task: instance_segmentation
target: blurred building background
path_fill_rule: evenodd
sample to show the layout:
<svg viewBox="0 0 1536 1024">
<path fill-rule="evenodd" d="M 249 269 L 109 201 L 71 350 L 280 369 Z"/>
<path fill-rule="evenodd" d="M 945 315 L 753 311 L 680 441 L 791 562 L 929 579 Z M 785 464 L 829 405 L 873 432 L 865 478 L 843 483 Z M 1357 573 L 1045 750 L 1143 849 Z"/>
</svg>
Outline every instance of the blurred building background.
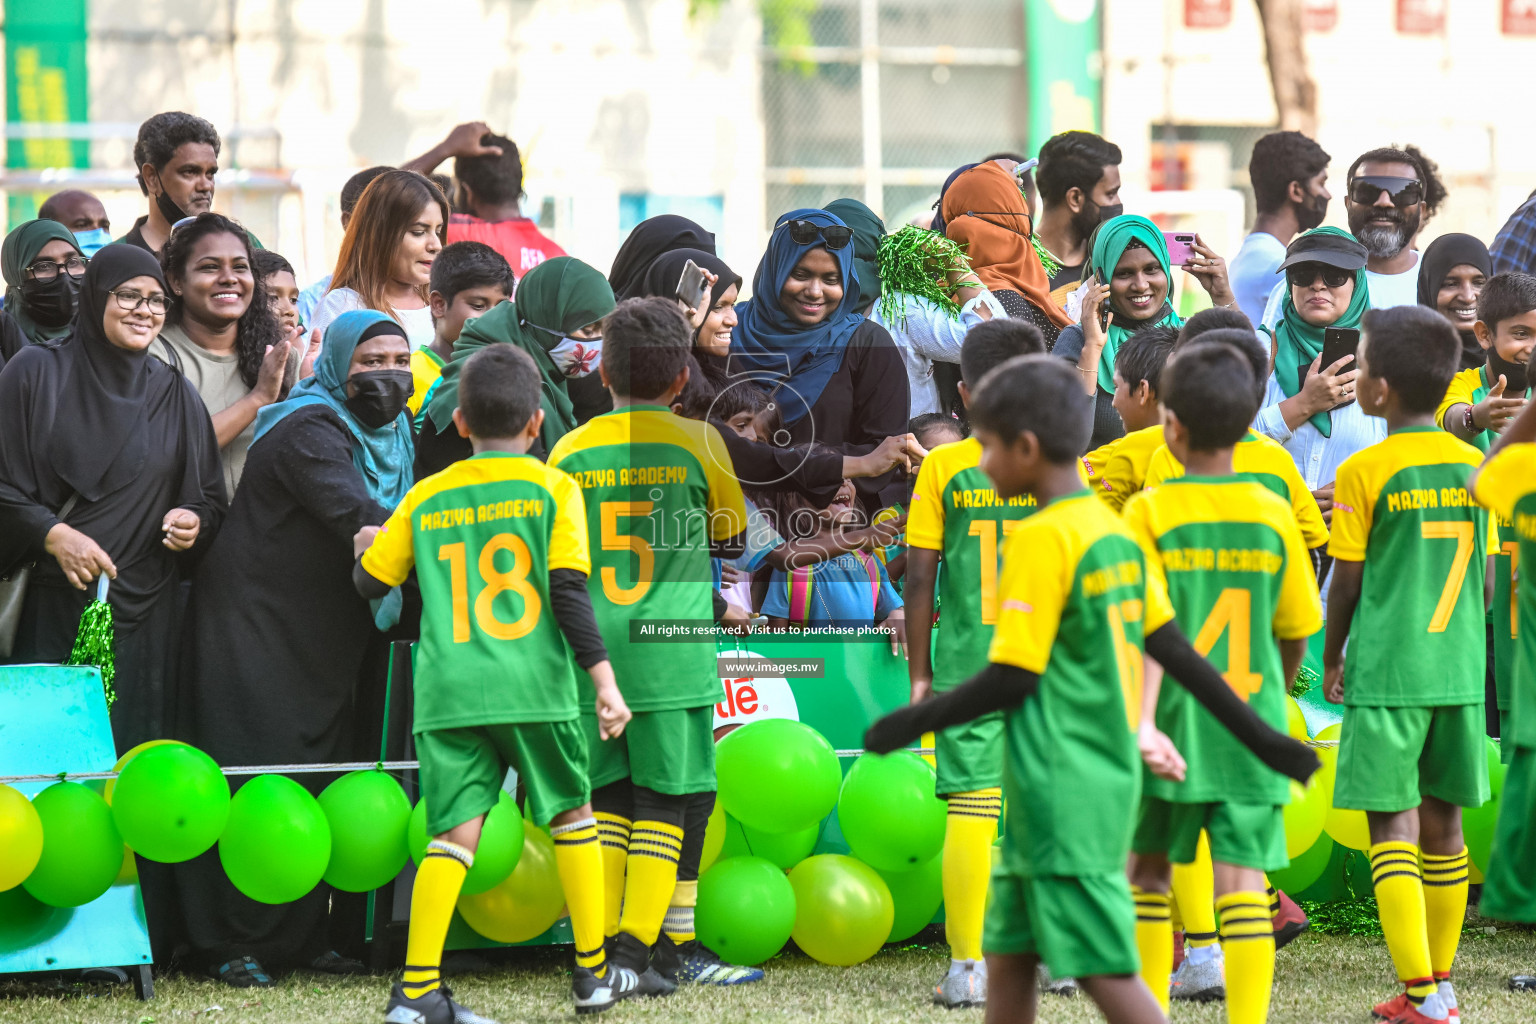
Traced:
<svg viewBox="0 0 1536 1024">
<path fill-rule="evenodd" d="M 480 119 L 518 141 L 526 167 L 527 212 L 571 252 L 605 268 L 624 233 L 645 216 L 681 212 L 716 230 L 724 257 L 749 276 L 775 215 L 852 194 L 897 223 L 926 212 L 952 168 L 1001 150 L 1032 155 L 1051 133 L 1069 128 L 1097 129 L 1123 147 L 1127 210 L 1155 214 L 1170 227 L 1197 227 L 1230 254 L 1253 216 L 1246 171 L 1252 141 L 1297 114 L 1277 108 L 1260 9 L 1287 9 L 1301 26 L 1298 56 L 1315 89 L 1315 135 L 1334 158 L 1331 183 L 1337 198 L 1352 157 L 1373 146 L 1415 142 L 1439 163 L 1451 197 L 1422 237 L 1463 229 L 1487 239 L 1536 185 L 1536 142 L 1523 74 L 1536 56 L 1536 0 L 686 0 L 4 0 L 7 200 L 10 224 L 31 217 L 40 198 L 73 182 L 103 196 L 119 234 L 145 209 L 133 179 L 131 149 L 138 122 L 159 110 L 182 109 L 210 119 L 225 137 L 217 207 L 241 219 L 310 279 L 328 271 L 340 241 L 336 193 L 350 172 L 377 163 L 397 163 L 428 149 L 458 122 Z M 1334 200 L 1329 221 L 1343 221 L 1342 199 Z"/>
</svg>

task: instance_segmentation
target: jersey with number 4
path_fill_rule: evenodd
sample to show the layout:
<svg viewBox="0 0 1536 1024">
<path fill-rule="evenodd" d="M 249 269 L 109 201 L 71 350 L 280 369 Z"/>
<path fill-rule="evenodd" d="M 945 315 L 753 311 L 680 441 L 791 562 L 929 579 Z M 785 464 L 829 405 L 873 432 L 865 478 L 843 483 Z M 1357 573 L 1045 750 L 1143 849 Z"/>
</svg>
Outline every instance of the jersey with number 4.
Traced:
<svg viewBox="0 0 1536 1024">
<path fill-rule="evenodd" d="M 587 572 L 590 568 L 582 494 L 570 477 L 526 455 L 483 451 L 417 483 L 386 522 L 362 559 L 362 568 L 384 583 L 400 585 L 415 566 L 423 600 L 422 635 L 413 673 L 415 732 L 505 723 L 570 721 L 578 715 L 578 688 L 571 651 L 549 606 L 549 572 L 561 568 Z"/>
<path fill-rule="evenodd" d="M 562 437 L 550 454 L 549 463 L 570 474 L 583 490 L 594 569 L 588 581 L 596 618 L 620 687 L 631 710 L 640 712 L 709 706 L 723 699 L 713 629 L 711 542 L 735 538 L 747 528 L 745 502 L 722 438 L 711 423 L 681 418 L 665 407 L 634 405 L 596 417 Z"/>
<path fill-rule="evenodd" d="M 998 574 L 1004 542 L 1018 524 L 1037 510 L 1035 499 L 1029 495 L 1002 499 L 979 466 L 982 445 L 974 437 L 934 448 L 923 461 L 914 490 L 907 523 L 908 546 L 942 552 L 943 568 L 937 584 L 941 618 L 936 632 L 933 665 L 933 690 L 943 693 L 983 670 L 997 617 Z"/>
<path fill-rule="evenodd" d="M 1485 691 L 1485 555 L 1498 552 L 1498 531 L 1467 489 L 1468 477 L 1481 460 L 1481 452 L 1435 426 L 1403 428 L 1346 459 L 1337 472 L 1330 553 L 1335 559 L 1364 562 L 1363 580 L 1345 657 L 1345 705 L 1386 707 L 1445 706 L 1483 702 Z"/>
<path fill-rule="evenodd" d="M 1285 731 L 1287 686 L 1276 639 L 1304 639 L 1322 625 L 1320 600 L 1308 551 L 1288 503 L 1252 477 L 1183 476 L 1131 497 L 1123 515 L 1146 552 L 1149 575 L 1163 578 L 1180 626 L 1198 652 L 1212 662 L 1238 696 L 1272 727 Z M 1187 760 L 1186 780 L 1181 783 L 1147 776 L 1147 795 L 1174 802 L 1200 803 L 1219 801 L 1263 805 L 1286 804 L 1290 790 L 1286 778 L 1265 766 L 1183 688 L 1169 681 L 1160 689 L 1155 722 Z"/>
<path fill-rule="evenodd" d="M 1494 605 L 1496 640 L 1499 620 L 1506 616 L 1515 617 L 1508 625 L 1511 636 L 1509 661 L 1511 670 L 1500 689 L 1500 707 L 1510 711 L 1509 732 L 1500 741 L 1536 749 L 1536 574 L 1518 572 L 1521 564 L 1536 566 L 1536 443 L 1511 444 L 1495 454 L 1481 467 L 1476 483 L 1476 497 L 1511 525 L 1509 537 L 1501 536 L 1501 547 L 1512 564 L 1515 592 Z"/>
<path fill-rule="evenodd" d="M 1141 712 L 1144 634 L 1154 632 L 1174 617 L 1161 583 L 1146 573 L 1143 551 L 1117 513 L 1087 489 L 1052 501 L 1020 524 L 1008 538 L 999 590 L 998 622 L 989 655 L 991 662 L 1019 667 L 1039 675 L 1039 691 L 1005 714 L 1004 782 L 1009 818 L 1002 852 L 1009 871 L 1026 876 L 1090 874 L 1123 870 L 1130 843 L 1134 810 L 1140 794 L 1141 764 L 1135 736 Z"/>
</svg>

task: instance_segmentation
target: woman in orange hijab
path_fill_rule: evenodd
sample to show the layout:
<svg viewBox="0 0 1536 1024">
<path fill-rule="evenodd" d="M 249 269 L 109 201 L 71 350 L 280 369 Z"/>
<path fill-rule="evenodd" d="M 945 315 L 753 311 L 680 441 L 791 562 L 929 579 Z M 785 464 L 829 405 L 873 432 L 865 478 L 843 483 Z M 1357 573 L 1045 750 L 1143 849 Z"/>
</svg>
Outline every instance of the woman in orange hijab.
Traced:
<svg viewBox="0 0 1536 1024">
<path fill-rule="evenodd" d="M 942 208 L 946 236 L 964 246 L 974 270 L 1011 318 L 1027 320 L 1039 326 L 1050 346 L 1062 328 L 1072 322 L 1065 311 L 1050 301 L 1049 280 L 1031 243 L 1032 224 L 1016 179 L 998 161 L 986 161 L 960 174 L 944 193 Z"/>
</svg>

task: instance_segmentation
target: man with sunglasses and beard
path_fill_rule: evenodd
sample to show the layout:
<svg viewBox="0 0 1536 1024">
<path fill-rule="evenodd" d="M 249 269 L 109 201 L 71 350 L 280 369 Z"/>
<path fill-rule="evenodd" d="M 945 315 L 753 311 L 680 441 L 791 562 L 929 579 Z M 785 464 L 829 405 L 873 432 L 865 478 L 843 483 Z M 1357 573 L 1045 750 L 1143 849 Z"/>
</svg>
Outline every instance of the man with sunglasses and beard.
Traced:
<svg viewBox="0 0 1536 1024">
<path fill-rule="evenodd" d="M 1367 277 L 1373 309 L 1416 304 L 1419 254 L 1410 246 L 1427 212 L 1425 201 L 1428 171 L 1413 154 L 1393 147 L 1368 151 L 1353 162 L 1347 177 L 1346 208 L 1350 231 L 1367 248 Z"/>
</svg>

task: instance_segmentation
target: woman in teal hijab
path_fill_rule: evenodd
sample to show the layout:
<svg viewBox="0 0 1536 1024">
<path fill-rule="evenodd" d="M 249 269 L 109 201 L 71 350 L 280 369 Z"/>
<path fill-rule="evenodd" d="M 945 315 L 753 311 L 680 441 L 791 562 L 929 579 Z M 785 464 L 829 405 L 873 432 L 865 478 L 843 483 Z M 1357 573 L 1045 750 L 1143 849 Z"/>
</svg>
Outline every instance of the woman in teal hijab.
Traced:
<svg viewBox="0 0 1536 1024">
<path fill-rule="evenodd" d="M 49 220 L 26 221 L 9 233 L 0 247 L 0 270 L 6 283 L 5 312 L 14 320 L 29 344 L 59 338 L 68 333 L 78 304 L 78 296 L 87 263 L 72 233 L 62 224 Z"/>
<path fill-rule="evenodd" d="M 1161 230 L 1149 218 L 1123 214 L 1103 223 L 1095 234 L 1090 260 L 1094 281 L 1084 300 L 1081 324 L 1064 327 L 1052 352 L 1075 362 L 1083 378 L 1085 391 L 1095 396 L 1095 423 L 1090 445 L 1097 447 L 1125 434 L 1124 427 L 1113 407 L 1115 358 L 1123 341 L 1141 329 L 1157 326 L 1181 326 L 1182 320 L 1172 308 L 1172 270 L 1167 244 Z M 1229 305 L 1236 301 L 1227 280 L 1225 261 L 1196 237 L 1192 257 L 1181 268 L 1197 277 L 1216 305 Z"/>
<path fill-rule="evenodd" d="M 518 282 L 514 303 L 500 303 L 484 315 L 467 322 L 454 347 L 453 357 L 428 395 L 417 420 L 418 476 L 430 475 L 471 454 L 467 440 L 458 436 L 451 419 L 458 402 L 458 378 L 470 356 L 490 344 L 504 343 L 516 345 L 532 357 L 542 376 L 542 407 L 545 414 L 540 440 L 544 455 L 577 424 L 564 375 L 549 353 L 578 330 L 584 333 L 583 344 L 601 346 L 601 338 L 591 331 L 615 308 L 614 292 L 601 272 L 573 257 L 558 257 L 539 264 Z"/>
</svg>

